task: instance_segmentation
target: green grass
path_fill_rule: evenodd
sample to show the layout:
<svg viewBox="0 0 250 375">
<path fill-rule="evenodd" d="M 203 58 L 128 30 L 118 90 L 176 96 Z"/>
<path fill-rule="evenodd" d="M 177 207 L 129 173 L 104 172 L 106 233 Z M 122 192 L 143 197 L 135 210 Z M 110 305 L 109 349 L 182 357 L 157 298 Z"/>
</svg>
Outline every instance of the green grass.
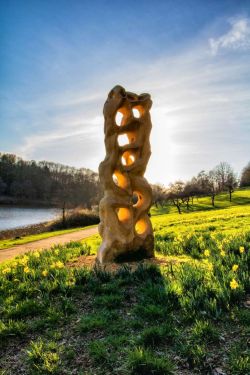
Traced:
<svg viewBox="0 0 250 375">
<path fill-rule="evenodd" d="M 98 266 L 92 269 L 67 267 L 82 255 L 94 254 L 100 242 L 98 234 L 83 241 L 55 247 L 50 250 L 33 252 L 2 264 L 0 270 L 0 345 L 2 374 L 12 375 L 21 367 L 24 374 L 32 374 L 123 375 L 180 374 L 191 375 L 212 373 L 213 369 L 220 368 L 228 375 L 241 375 L 250 373 L 249 350 L 247 343 L 249 334 L 250 310 L 243 304 L 250 291 L 249 271 L 250 257 L 250 205 L 234 205 L 234 206 L 179 215 L 175 213 L 152 216 L 157 254 L 166 263 L 158 267 L 141 262 L 133 271 L 129 266 L 124 266 L 112 273 Z"/>
<path fill-rule="evenodd" d="M 232 195 L 232 202 L 229 201 L 229 193 L 222 193 L 218 194 L 215 198 L 215 208 L 211 204 L 211 198 L 209 197 L 193 198 L 193 205 L 191 205 L 191 198 L 190 201 L 190 208 L 188 211 L 185 204 L 182 205 L 181 210 L 184 213 L 192 213 L 198 211 L 203 211 L 228 208 L 235 206 L 250 205 L 250 188 L 242 188 L 236 190 Z M 168 202 L 165 206 L 159 206 L 157 207 L 153 206 L 150 211 L 152 216 L 165 214 L 170 213 L 177 213 L 177 208 L 170 203 L 172 202 Z"/>
<path fill-rule="evenodd" d="M 47 232 L 21 237 L 22 238 L 12 239 L 0 240 L 0 250 L 3 249 L 9 248 L 18 245 L 20 245 L 40 240 L 60 235 L 71 233 L 85 229 L 91 228 L 97 226 L 95 225 L 90 225 L 92 226 L 77 228 L 70 229 L 51 231 L 53 232 Z"/>
</svg>

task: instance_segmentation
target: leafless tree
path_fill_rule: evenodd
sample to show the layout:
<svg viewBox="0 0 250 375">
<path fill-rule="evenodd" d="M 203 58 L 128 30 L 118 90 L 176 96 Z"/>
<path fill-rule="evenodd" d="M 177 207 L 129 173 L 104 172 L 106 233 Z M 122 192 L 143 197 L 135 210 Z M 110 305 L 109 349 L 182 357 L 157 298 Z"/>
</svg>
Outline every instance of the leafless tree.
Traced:
<svg viewBox="0 0 250 375">
<path fill-rule="evenodd" d="M 163 185 L 159 184 L 153 184 L 155 185 L 151 185 L 153 196 L 153 202 L 157 208 L 159 203 L 162 207 L 166 201 L 167 198 L 166 189 Z"/>
<path fill-rule="evenodd" d="M 207 195 L 211 197 L 211 203 L 214 208 L 215 205 L 215 197 L 220 191 L 219 184 L 218 184 L 215 171 L 213 170 L 206 172 L 203 170 L 198 174 L 197 179 L 201 190 L 203 194 L 203 195 Z"/>
<path fill-rule="evenodd" d="M 176 181 L 175 183 L 171 183 L 169 186 L 169 188 L 167 196 L 168 200 L 170 200 L 177 209 L 179 214 L 181 214 L 181 207 L 182 203 L 184 203 L 183 199 L 184 197 L 184 191 L 185 183 L 182 181 Z"/>
<path fill-rule="evenodd" d="M 233 169 L 229 163 L 225 162 L 220 162 L 214 169 L 214 171 L 218 186 L 220 191 L 228 191 L 229 195 L 230 203 L 232 199 L 232 194 L 236 187 L 237 187 L 238 183 L 236 175 Z"/>
<path fill-rule="evenodd" d="M 240 182 L 240 186 L 243 187 L 250 186 L 250 161 L 244 168 L 242 172 Z"/>
</svg>

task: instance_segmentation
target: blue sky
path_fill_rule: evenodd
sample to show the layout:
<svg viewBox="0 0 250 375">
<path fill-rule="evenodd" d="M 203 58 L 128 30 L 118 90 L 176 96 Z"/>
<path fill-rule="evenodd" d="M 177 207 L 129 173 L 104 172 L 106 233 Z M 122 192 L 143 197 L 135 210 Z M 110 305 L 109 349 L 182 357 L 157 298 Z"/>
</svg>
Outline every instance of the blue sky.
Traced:
<svg viewBox="0 0 250 375">
<path fill-rule="evenodd" d="M 146 174 L 151 183 L 160 182 L 165 184 L 180 178 L 186 180 L 204 169 L 211 169 L 221 161 L 228 161 L 238 173 L 250 159 L 250 0 L 214 0 L 206 1 L 194 0 L 116 1 L 42 0 L 22 1 L 2 0 L 0 22 L 1 45 L 0 60 L 0 151 L 15 153 L 26 159 L 49 160 L 76 166 L 90 168 L 97 171 L 98 165 L 104 156 L 102 107 L 108 92 L 114 85 L 120 84 L 130 91 L 151 93 L 153 101 L 152 114 L 153 129 L 151 138 L 152 154 Z"/>
</svg>

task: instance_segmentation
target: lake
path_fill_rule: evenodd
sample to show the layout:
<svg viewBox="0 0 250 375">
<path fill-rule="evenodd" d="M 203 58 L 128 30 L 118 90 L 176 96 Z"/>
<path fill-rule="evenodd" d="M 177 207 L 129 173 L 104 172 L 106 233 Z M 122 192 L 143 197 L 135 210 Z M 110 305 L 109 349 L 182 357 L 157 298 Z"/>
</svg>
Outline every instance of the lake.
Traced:
<svg viewBox="0 0 250 375">
<path fill-rule="evenodd" d="M 28 208 L 7 206 L 0 207 L 0 231 L 3 230 L 16 228 L 48 221 L 54 219 L 60 214 L 61 210 L 56 208 Z"/>
</svg>

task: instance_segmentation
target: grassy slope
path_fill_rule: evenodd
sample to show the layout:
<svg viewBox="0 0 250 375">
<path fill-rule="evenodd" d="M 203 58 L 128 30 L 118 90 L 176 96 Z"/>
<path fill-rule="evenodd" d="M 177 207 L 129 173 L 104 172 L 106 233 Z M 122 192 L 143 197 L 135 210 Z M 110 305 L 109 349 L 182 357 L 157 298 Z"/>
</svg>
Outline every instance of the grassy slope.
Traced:
<svg viewBox="0 0 250 375">
<path fill-rule="evenodd" d="M 108 374 L 127 375 L 174 374 L 179 375 L 210 374 L 214 368 L 220 368 L 229 375 L 244 375 L 250 372 L 249 350 L 247 344 L 250 322 L 249 310 L 244 305 L 246 293 L 250 291 L 248 267 L 250 262 L 250 205 L 235 206 L 181 215 L 174 213 L 152 217 L 155 234 L 157 251 L 168 263 L 160 267 L 139 265 L 133 272 L 127 266 L 112 274 L 100 268 L 92 270 L 67 267 L 68 262 L 76 261 L 81 254 L 95 253 L 100 240 L 96 235 L 82 243 L 73 243 L 44 252 L 21 257 L 0 267 L 0 344 L 3 355 L 0 361 L 5 375 L 19 374 L 76 374 L 81 375 Z"/>
<path fill-rule="evenodd" d="M 216 196 L 215 201 L 215 208 L 211 204 L 211 199 L 208 197 L 198 198 L 194 198 L 194 204 L 190 207 L 190 211 L 187 211 L 185 204 L 182 207 L 182 211 L 186 213 L 191 213 L 195 211 L 203 211 L 210 210 L 212 211 L 216 209 L 222 209 L 231 207 L 235 206 L 248 205 L 250 204 L 250 191 L 249 187 L 244 189 L 239 189 L 235 191 L 232 195 L 232 202 L 229 201 L 229 196 L 227 193 L 223 193 Z M 166 205 L 168 206 L 160 207 L 156 208 L 154 205 L 151 210 L 151 215 L 157 215 L 169 213 L 177 213 L 177 208 L 170 204 Z"/>
<path fill-rule="evenodd" d="M 228 198 L 228 194 L 223 193 L 217 196 L 215 203 L 215 208 L 212 207 L 210 201 L 209 197 L 195 199 L 194 203 L 190 209 L 190 213 L 195 211 L 212 210 L 231 207 L 237 205 L 250 204 L 250 189 L 241 189 L 233 193 L 233 201 L 229 202 Z M 72 229 L 69 229 L 43 233 L 34 235 L 26 236 L 16 239 L 0 240 L 0 250 L 8 248 L 13 246 L 27 243 L 43 239 L 84 229 L 85 228 L 76 228 Z M 156 216 L 168 213 L 176 213 L 176 208 L 170 205 L 163 207 L 153 207 L 151 210 L 151 215 Z M 183 206 L 183 212 L 187 213 L 185 206 Z M 167 220 L 171 222 L 171 217 L 168 216 Z M 89 228 L 94 226 L 88 226 Z"/>
<path fill-rule="evenodd" d="M 37 234 L 21 237 L 22 238 L 12 239 L 0 240 L 0 250 L 12 247 L 14 246 L 36 241 L 51 237 L 74 232 L 89 228 L 96 226 L 97 225 L 91 225 L 91 226 L 69 229 L 61 230 L 57 230 L 52 232 L 48 232 Z"/>
</svg>

